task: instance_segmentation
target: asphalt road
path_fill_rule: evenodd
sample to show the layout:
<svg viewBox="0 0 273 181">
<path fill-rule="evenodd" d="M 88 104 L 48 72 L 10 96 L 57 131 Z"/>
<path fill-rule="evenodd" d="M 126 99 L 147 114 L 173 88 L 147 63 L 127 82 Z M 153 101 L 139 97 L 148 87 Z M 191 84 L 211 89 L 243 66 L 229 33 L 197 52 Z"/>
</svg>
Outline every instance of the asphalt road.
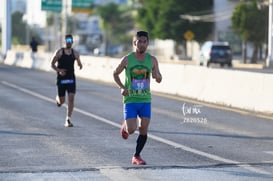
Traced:
<svg viewBox="0 0 273 181">
<path fill-rule="evenodd" d="M 77 80 L 77 92 L 74 112 L 72 118 L 74 128 L 67 128 L 63 126 L 66 112 L 65 105 L 59 108 L 55 104 L 54 98 L 56 94 L 55 79 L 55 73 L 0 65 L 0 180 L 97 180 L 101 181 L 110 180 L 217 180 L 273 180 L 273 117 L 256 113 L 199 102 L 181 97 L 153 93 L 153 114 L 147 143 L 142 153 L 142 157 L 147 161 L 147 166 L 137 166 L 131 165 L 131 158 L 134 151 L 137 134 L 130 136 L 128 140 L 120 139 L 119 128 L 122 121 L 122 104 L 119 90 L 113 85 L 81 79 Z"/>
</svg>

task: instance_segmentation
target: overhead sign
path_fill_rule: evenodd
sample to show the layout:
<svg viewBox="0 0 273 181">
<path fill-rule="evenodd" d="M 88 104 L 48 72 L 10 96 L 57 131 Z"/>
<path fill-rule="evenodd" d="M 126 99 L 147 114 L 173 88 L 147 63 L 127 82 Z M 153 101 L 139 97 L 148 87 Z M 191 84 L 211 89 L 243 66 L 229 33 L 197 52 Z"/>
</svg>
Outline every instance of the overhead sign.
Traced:
<svg viewBox="0 0 273 181">
<path fill-rule="evenodd" d="M 42 0 L 41 3 L 41 9 L 44 11 L 61 12 L 62 10 L 62 0 Z"/>
<path fill-rule="evenodd" d="M 72 0 L 72 12 L 79 13 L 92 13 L 93 10 L 94 0 Z"/>
</svg>

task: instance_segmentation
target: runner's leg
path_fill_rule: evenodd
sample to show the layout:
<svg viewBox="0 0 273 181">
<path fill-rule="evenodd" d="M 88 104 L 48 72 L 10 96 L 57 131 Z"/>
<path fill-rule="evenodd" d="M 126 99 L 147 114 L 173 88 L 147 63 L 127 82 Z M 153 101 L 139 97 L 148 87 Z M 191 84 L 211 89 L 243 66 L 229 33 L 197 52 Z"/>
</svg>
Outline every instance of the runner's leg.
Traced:
<svg viewBox="0 0 273 181">
<path fill-rule="evenodd" d="M 135 152 L 134 156 L 140 156 L 140 154 L 146 143 L 147 139 L 147 134 L 148 128 L 150 121 L 150 119 L 148 118 L 140 118 L 139 129 L 139 135 L 137 139 L 136 151 Z"/>
<path fill-rule="evenodd" d="M 130 103 L 128 104 L 124 104 L 123 110 L 124 112 L 124 120 L 125 120 L 122 127 L 125 127 L 121 129 L 123 129 L 129 134 L 133 134 L 137 128 L 137 108 L 135 104 L 134 103 Z"/>
<path fill-rule="evenodd" d="M 58 106 L 61 106 L 65 101 L 65 91 L 66 91 L 64 86 L 60 85 L 58 85 L 57 88 L 58 93 L 56 97 L 56 101 Z"/>
<path fill-rule="evenodd" d="M 137 118 L 129 118 L 131 119 L 128 119 L 124 122 L 126 122 L 126 130 L 129 134 L 133 134 L 137 128 Z"/>
<path fill-rule="evenodd" d="M 146 143 L 147 139 L 148 128 L 150 123 L 151 113 L 151 103 L 142 103 L 144 104 L 140 104 L 139 115 L 139 135 L 137 139 L 136 150 L 134 156 L 132 160 L 133 164 L 146 164 L 146 163 L 140 156 L 140 154 Z"/>
<path fill-rule="evenodd" d="M 69 93 L 68 96 L 68 104 L 67 115 L 70 119 L 74 108 L 74 100 L 75 94 L 73 93 Z"/>
</svg>

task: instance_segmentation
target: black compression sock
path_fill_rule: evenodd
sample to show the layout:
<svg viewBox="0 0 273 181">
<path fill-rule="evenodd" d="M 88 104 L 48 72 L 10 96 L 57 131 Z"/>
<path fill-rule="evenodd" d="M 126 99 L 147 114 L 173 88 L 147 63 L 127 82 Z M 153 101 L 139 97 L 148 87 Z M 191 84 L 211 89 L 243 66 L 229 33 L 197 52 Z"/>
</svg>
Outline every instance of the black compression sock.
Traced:
<svg viewBox="0 0 273 181">
<path fill-rule="evenodd" d="M 135 156 L 139 156 L 141 151 L 142 151 L 143 148 L 147 140 L 147 135 L 139 135 L 137 141 L 136 140 L 137 144 L 136 147 L 136 151 L 134 155 Z"/>
</svg>

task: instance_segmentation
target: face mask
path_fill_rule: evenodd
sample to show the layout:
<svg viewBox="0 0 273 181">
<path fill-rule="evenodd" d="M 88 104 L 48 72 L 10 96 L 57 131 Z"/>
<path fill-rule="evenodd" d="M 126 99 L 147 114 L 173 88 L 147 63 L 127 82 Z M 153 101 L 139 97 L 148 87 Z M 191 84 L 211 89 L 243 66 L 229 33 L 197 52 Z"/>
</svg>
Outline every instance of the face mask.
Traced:
<svg viewBox="0 0 273 181">
<path fill-rule="evenodd" d="M 73 42 L 72 38 L 66 38 L 66 43 L 72 43 Z"/>
</svg>

